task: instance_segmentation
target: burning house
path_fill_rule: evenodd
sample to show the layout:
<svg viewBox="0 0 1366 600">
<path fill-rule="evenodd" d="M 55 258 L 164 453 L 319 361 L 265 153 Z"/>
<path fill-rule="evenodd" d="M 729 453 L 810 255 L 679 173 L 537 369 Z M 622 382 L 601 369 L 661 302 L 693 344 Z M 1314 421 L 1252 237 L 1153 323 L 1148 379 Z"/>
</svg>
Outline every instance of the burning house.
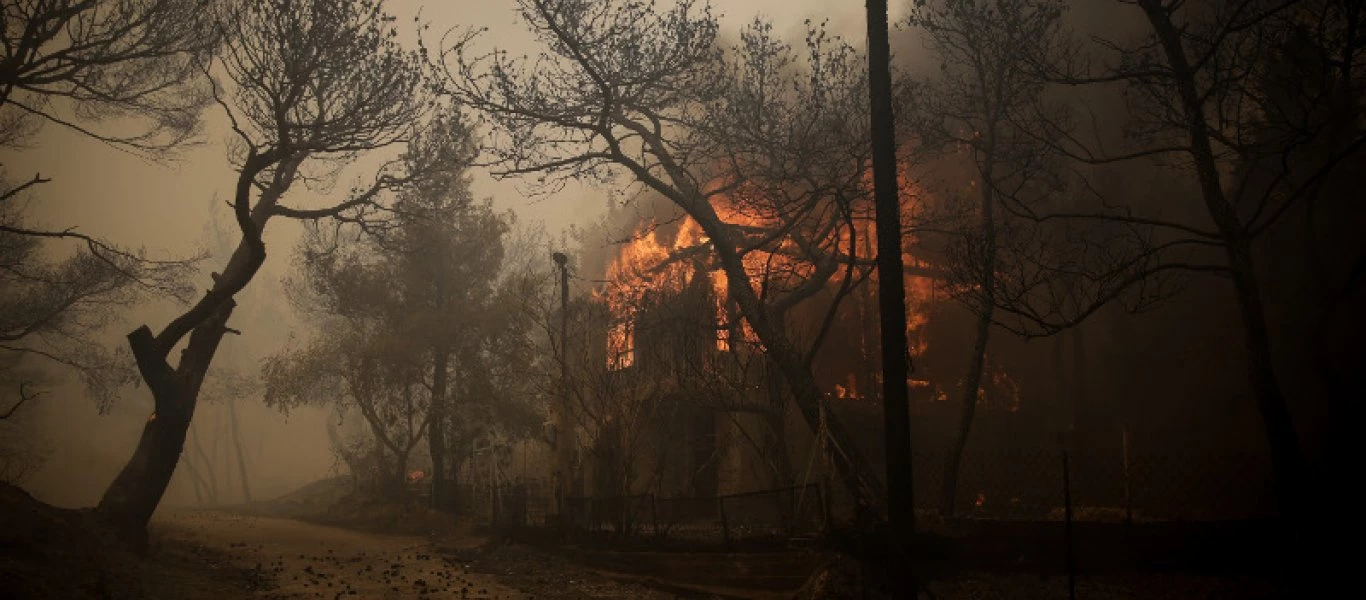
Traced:
<svg viewBox="0 0 1366 600">
<path fill-rule="evenodd" d="M 601 371 L 582 378 L 596 390 L 578 392 L 579 399 L 594 396 L 615 410 L 579 409 L 589 449 L 584 462 L 586 490 L 595 495 L 627 495 L 647 492 L 666 497 L 704 497 L 819 482 L 832 477 L 823 453 L 833 451 L 793 409 L 784 381 L 729 295 L 727 280 L 699 226 L 689 218 L 661 224 L 650 219 L 637 225 L 629 241 L 614 249 L 604 269 L 603 284 L 591 299 L 601 315 L 585 346 L 602 348 L 601 360 L 588 359 L 584 367 Z M 832 417 L 858 424 L 863 442 L 875 440 L 881 408 L 873 391 L 878 389 L 875 280 L 870 258 L 874 247 L 871 214 L 854 211 L 824 216 L 825 223 L 797 230 L 785 222 L 742 198 L 725 204 L 723 219 L 743 235 L 759 240 L 743 259 L 752 284 L 788 333 L 810 352 L 813 372 Z M 944 291 L 935 291 L 930 266 L 907 250 L 908 328 L 914 357 L 926 350 L 930 308 L 949 299 Z M 922 413 L 927 404 L 946 402 L 949 392 L 942 383 L 917 375 L 910 382 Z M 871 457 L 881 454 L 875 442 L 857 450 Z M 1013 385 L 1002 372 L 995 380 Z"/>
</svg>

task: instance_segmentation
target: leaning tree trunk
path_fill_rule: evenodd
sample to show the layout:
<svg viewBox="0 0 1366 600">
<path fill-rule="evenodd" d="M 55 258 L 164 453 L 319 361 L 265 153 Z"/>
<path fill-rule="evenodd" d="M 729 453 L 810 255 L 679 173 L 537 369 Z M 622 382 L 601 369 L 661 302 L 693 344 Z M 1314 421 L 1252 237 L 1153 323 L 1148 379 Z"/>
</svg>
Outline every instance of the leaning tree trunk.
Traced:
<svg viewBox="0 0 1366 600">
<path fill-rule="evenodd" d="M 744 265 L 740 249 L 744 244 L 734 238 L 731 228 L 723 221 L 690 175 L 664 150 L 657 154 L 672 185 L 649 173 L 637 173 L 647 185 L 669 198 L 695 220 L 710 239 L 725 275 L 730 295 L 762 343 L 765 350 L 786 378 L 800 413 L 814 433 L 821 433 L 821 404 L 824 394 L 817 385 L 813 374 L 803 355 L 773 322 L 754 289 Z M 856 444 L 854 438 L 831 413 L 825 420 L 825 433 L 833 447 L 832 458 L 838 473 L 858 506 L 875 509 L 882 504 L 886 489 Z M 654 149 L 664 146 L 659 138 L 646 129 L 640 129 L 642 141 Z"/>
<path fill-rule="evenodd" d="M 180 457 L 202 383 L 224 334 L 228 332 L 226 323 L 236 305 L 233 297 L 249 283 L 265 261 L 266 253 L 261 234 L 281 195 L 289 188 L 305 153 L 282 158 L 276 150 L 259 153 L 252 149 L 242 164 L 235 190 L 234 215 L 243 236 L 223 272 L 214 276 L 214 285 L 194 306 L 171 321 L 157 336 L 145 325 L 127 335 L 140 375 L 153 395 L 154 407 L 132 457 L 102 496 L 97 511 L 135 547 L 145 547 L 147 524 L 165 492 Z M 252 190 L 258 186 L 257 176 L 273 165 L 270 183 L 263 188 L 254 209 L 250 203 Z M 168 355 L 188 333 L 189 340 L 174 370 L 167 362 Z"/>
<path fill-rule="evenodd" d="M 153 395 L 155 409 L 146 424 L 134 454 L 104 494 L 99 504 L 99 511 L 136 547 L 145 548 L 147 524 L 165 492 L 181 454 L 203 380 L 216 349 L 226 331 L 225 324 L 235 305 L 229 299 L 205 322 L 194 329 L 177 369 L 172 370 L 151 350 L 154 344 L 151 332 L 145 325 L 128 336 L 142 375 Z"/>
<path fill-rule="evenodd" d="M 820 434 L 822 392 L 801 355 L 776 325 L 769 318 L 751 284 L 735 244 L 717 243 L 715 248 L 727 278 L 728 288 L 744 316 L 787 381 L 799 411 L 813 432 Z M 826 433 L 833 445 L 833 459 L 838 473 L 858 506 L 872 508 L 882 505 L 885 487 L 863 455 L 854 438 L 832 413 L 825 418 Z M 709 213 L 700 211 L 704 218 L 698 220 L 704 231 L 714 240 L 730 240 L 730 235 L 713 211 Z"/>
</svg>

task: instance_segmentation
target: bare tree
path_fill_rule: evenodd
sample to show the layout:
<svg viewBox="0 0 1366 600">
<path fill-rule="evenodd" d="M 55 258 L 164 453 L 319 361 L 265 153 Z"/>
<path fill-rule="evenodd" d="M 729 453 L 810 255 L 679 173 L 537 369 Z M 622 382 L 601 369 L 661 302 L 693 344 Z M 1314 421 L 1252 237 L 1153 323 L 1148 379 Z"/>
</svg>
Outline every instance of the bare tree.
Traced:
<svg viewBox="0 0 1366 600">
<path fill-rule="evenodd" d="M 1303 452 L 1275 368 L 1254 241 L 1290 211 L 1314 200 L 1325 180 L 1350 163 L 1366 142 L 1359 124 L 1343 120 L 1360 100 L 1361 65 L 1354 58 L 1363 41 L 1352 29 L 1358 10 L 1337 2 L 1277 2 L 1258 0 L 1221 1 L 1199 9 L 1176 2 L 1141 0 L 1135 4 L 1149 27 L 1141 40 L 1127 46 L 1099 39 L 1100 51 L 1114 58 L 1091 59 L 1078 47 L 1060 61 L 1045 64 L 1049 79 L 1065 85 L 1123 85 L 1130 103 L 1126 131 L 1134 148 L 1110 152 L 1075 135 L 1061 135 L 1056 147 L 1078 161 L 1093 164 L 1111 164 L 1151 158 L 1179 170 L 1196 189 L 1202 221 L 1184 221 L 1129 206 L 1125 215 L 1109 215 L 1108 220 L 1148 224 L 1176 239 L 1166 244 L 1211 248 L 1210 254 L 1176 264 L 1176 268 L 1225 276 L 1233 286 L 1247 354 L 1249 379 L 1263 422 L 1276 473 L 1278 502 L 1283 514 L 1295 519 L 1304 515 L 1308 478 Z M 1293 51 L 1296 40 L 1337 61 L 1335 68 L 1299 72 L 1294 83 L 1276 75 L 1282 51 Z M 1063 212 L 1047 218 L 1079 220 L 1100 218 L 1083 212 Z"/>
<path fill-rule="evenodd" d="M 20 143 L 45 123 L 53 123 L 115 146 L 139 152 L 161 152 L 187 140 L 198 130 L 200 110 L 210 98 L 200 71 L 220 39 L 212 25 L 212 0 L 20 0 L 4 4 L 0 29 L 5 51 L 0 61 L 0 146 Z M 124 124 L 112 123 L 133 116 L 141 126 L 131 130 Z M 110 127 L 98 129 L 93 124 L 108 122 Z"/>
<path fill-rule="evenodd" d="M 120 388 L 135 378 L 125 362 L 128 357 L 91 343 L 91 339 L 117 316 L 118 308 L 131 305 L 153 294 L 184 298 L 190 294 L 184 281 L 194 262 L 149 260 L 140 252 L 127 251 L 71 230 L 60 232 L 39 231 L 22 225 L 16 204 L 0 205 L 0 286 L 0 354 L 8 359 L 3 371 L 31 363 L 66 368 L 79 374 L 102 412 L 114 401 Z M 51 251 L 44 242 L 49 237 L 78 237 L 83 245 L 65 259 L 49 260 L 43 254 Z M 0 202 L 20 202 L 15 189 Z"/>
<path fill-rule="evenodd" d="M 32 389 L 29 383 L 20 382 L 18 386 L 18 398 L 0 409 L 0 482 L 18 486 L 39 469 L 46 457 L 47 450 L 44 446 L 44 441 L 36 428 L 31 421 L 35 412 L 18 410 L 24 405 L 36 399 L 42 393 Z M 12 375 L 12 371 L 6 369 L 5 374 Z"/>
<path fill-rule="evenodd" d="M 943 2 L 916 5 L 909 22 L 928 33 L 928 46 L 940 68 L 938 76 L 920 86 L 911 102 L 915 135 L 926 149 L 941 148 L 952 155 L 967 149 L 972 166 L 972 200 L 968 200 L 962 224 L 949 231 L 946 286 L 976 315 L 975 334 L 959 392 L 962 409 L 958 431 L 945 468 L 940 513 L 953 516 L 959 468 L 979 399 L 989 337 L 997 313 L 1000 263 L 1020 257 L 1006 256 L 1012 248 L 1003 237 L 1021 226 L 997 222 L 1012 215 L 997 215 L 997 207 L 1005 197 L 1032 206 L 1040 205 L 1040 196 L 1055 192 L 1058 175 L 1048 164 L 1048 147 L 1020 129 L 1031 125 L 1018 116 L 1036 103 L 1045 83 L 1031 71 L 1028 57 L 1048 52 L 1046 46 L 1057 40 L 1062 9 L 1056 3 L 1023 0 L 999 2 Z M 945 206 L 954 204 L 951 191 L 946 190 Z"/>
<path fill-rule="evenodd" d="M 552 187 L 570 178 L 606 179 L 613 173 L 626 173 L 631 181 L 668 199 L 698 224 L 725 273 L 729 297 L 783 373 L 807 422 L 817 428 L 821 393 L 801 352 L 766 307 L 746 267 L 746 256 L 773 237 L 755 239 L 722 214 L 722 199 L 750 180 L 741 161 L 731 161 L 724 142 L 738 139 L 713 125 L 726 120 L 728 82 L 732 79 L 723 50 L 716 42 L 717 24 L 708 7 L 688 0 L 660 12 L 648 4 L 573 0 L 526 0 L 519 3 L 520 15 L 544 46 L 534 63 L 520 61 L 500 52 L 476 54 L 473 34 L 445 42 L 437 59 L 444 71 L 447 90 L 464 104 L 482 112 L 494 126 L 491 153 L 496 163 L 495 173 L 502 176 L 535 174 Z M 833 420 L 828 427 L 840 447 L 850 450 L 836 464 L 852 494 L 866 505 L 880 502 L 883 485 L 855 449 L 852 437 Z M 835 113 L 819 103 L 799 117 L 820 124 Z M 769 140 L 768 149 L 783 145 Z"/>
<path fill-rule="evenodd" d="M 46 123 L 53 123 L 124 150 L 157 156 L 187 141 L 197 131 L 199 114 L 209 97 L 199 70 L 219 40 L 205 11 L 191 9 L 204 2 L 189 0 L 28 0 L 4 4 L 0 32 L 5 51 L 0 58 L 0 147 L 21 148 Z M 123 357 L 90 343 L 91 335 L 108 323 L 120 308 L 155 293 L 188 299 L 190 291 L 183 282 L 194 260 L 149 260 L 142 250 L 124 248 L 70 228 L 53 230 L 25 222 L 28 198 L 50 180 L 37 174 L 20 182 L 0 182 L 0 308 L 0 354 L 75 369 L 102 410 L 107 409 L 120 387 L 134 378 Z M 74 242 L 75 250 L 59 261 L 42 257 L 63 242 Z"/>
<path fill-rule="evenodd" d="M 129 334 L 129 343 L 142 377 L 155 398 L 155 411 L 149 418 L 133 456 L 102 497 L 99 510 L 136 539 L 145 536 L 145 524 L 159 502 L 177 462 L 203 379 L 222 339 L 235 304 L 233 297 L 247 285 L 267 257 L 261 231 L 272 217 L 365 221 L 379 212 L 385 192 L 443 170 L 447 165 L 422 159 L 444 156 L 441 152 L 412 152 L 382 165 L 371 183 L 360 185 L 340 201 L 321 208 L 294 207 L 281 202 L 298 179 L 311 179 L 305 168 L 314 162 L 331 165 L 408 141 L 428 106 L 422 88 L 419 57 L 397 45 L 391 19 L 377 2 L 342 0 L 275 1 L 233 7 L 217 15 L 228 40 L 215 67 L 233 84 L 227 95 L 215 92 L 215 99 L 230 119 L 236 142 L 233 160 L 239 171 L 231 205 L 242 239 L 210 289 L 190 308 L 155 334 L 146 325 Z M 166 358 L 188 335 L 188 343 L 174 368 Z M 428 137 L 422 142 L 437 147 L 450 140 Z"/>
</svg>

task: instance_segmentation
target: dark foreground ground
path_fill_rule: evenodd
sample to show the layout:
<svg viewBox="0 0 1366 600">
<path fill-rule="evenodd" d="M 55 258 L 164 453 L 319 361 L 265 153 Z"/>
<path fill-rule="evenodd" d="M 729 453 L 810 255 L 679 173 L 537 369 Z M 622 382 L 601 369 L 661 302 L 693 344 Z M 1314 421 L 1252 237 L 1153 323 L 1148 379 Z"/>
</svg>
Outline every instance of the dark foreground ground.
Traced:
<svg viewBox="0 0 1366 600">
<path fill-rule="evenodd" d="M 878 598 L 866 589 L 864 568 L 846 558 L 810 550 L 787 557 L 757 554 L 698 553 L 671 561 L 668 555 L 492 541 L 460 525 L 401 518 L 422 524 L 403 535 L 377 533 L 383 523 L 372 518 L 358 524 L 369 531 L 257 514 L 220 511 L 168 511 L 154 519 L 148 555 L 138 556 L 119 547 L 85 513 L 52 508 L 37 502 L 15 488 L 0 486 L 0 598 L 200 599 L 221 598 L 412 598 L 505 599 L 826 598 Z M 1076 598 L 1095 600 L 1166 598 L 1224 599 L 1296 597 L 1278 593 L 1270 580 L 1253 576 L 1169 574 L 1115 574 L 1079 578 Z M 953 599 L 1067 598 L 1066 577 L 1005 570 L 952 570 L 932 566 L 922 597 Z M 778 563 L 804 566 L 810 573 L 772 573 L 771 566 Z"/>
</svg>

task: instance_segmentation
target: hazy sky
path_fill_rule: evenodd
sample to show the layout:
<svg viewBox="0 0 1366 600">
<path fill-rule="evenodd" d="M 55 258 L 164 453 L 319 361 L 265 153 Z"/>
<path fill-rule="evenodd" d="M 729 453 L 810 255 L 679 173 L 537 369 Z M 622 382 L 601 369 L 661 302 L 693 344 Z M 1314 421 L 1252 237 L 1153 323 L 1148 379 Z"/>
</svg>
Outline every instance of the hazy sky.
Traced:
<svg viewBox="0 0 1366 600">
<path fill-rule="evenodd" d="M 135 247 L 144 246 L 154 254 L 183 254 L 194 250 L 199 243 L 213 198 L 228 199 L 234 178 L 224 159 L 226 135 L 222 113 L 215 110 L 206 115 L 207 127 L 198 147 L 179 153 L 174 162 L 159 164 L 106 147 L 49 123 L 25 150 L 0 149 L 0 159 L 11 182 L 39 173 L 53 180 L 32 197 L 32 213 L 44 226 L 57 227 L 77 226 L 83 231 Z M 392 0 L 387 4 L 401 25 L 410 24 L 419 10 L 434 32 L 460 26 L 487 27 L 487 42 L 517 53 L 536 51 L 529 36 L 517 21 L 513 0 Z M 864 36 L 864 2 L 857 0 L 830 2 L 815 0 L 717 0 L 714 4 L 727 32 L 733 32 L 758 13 L 774 20 L 776 31 L 789 33 L 799 41 L 804 19 L 829 19 L 832 28 L 860 45 Z M 572 189 L 554 197 L 531 200 L 522 197 L 515 182 L 494 182 L 482 173 L 476 173 L 476 192 L 481 196 L 493 196 L 500 206 L 515 209 L 524 221 L 543 221 L 552 234 L 570 223 L 586 224 L 603 211 L 605 193 L 594 189 Z M 286 263 L 298 225 L 276 219 L 266 233 L 274 268 Z M 220 201 L 214 210 L 227 210 Z"/>
<path fill-rule="evenodd" d="M 23 149 L 0 149 L 0 164 L 10 184 L 39 174 L 52 180 L 29 196 L 30 219 L 51 229 L 72 227 L 128 247 L 145 247 L 153 257 L 186 256 L 205 246 L 205 226 L 213 210 L 226 219 L 235 175 L 225 160 L 226 118 L 216 109 L 205 114 L 206 126 L 197 146 L 179 151 L 172 162 L 158 163 L 107 147 L 50 123 Z M 56 394 L 39 411 L 54 452 L 44 470 L 30 483 L 30 490 L 50 502 L 68 506 L 91 505 L 135 444 L 138 427 L 152 403 L 144 391 L 127 394 L 111 417 L 100 417 L 73 386 L 70 394 Z M 321 423 L 324 412 L 296 414 L 288 427 L 272 409 L 248 402 L 242 412 L 258 451 L 278 455 L 282 447 L 299 460 L 257 465 L 252 479 L 287 490 L 289 482 L 271 478 L 299 477 L 294 486 L 325 474 L 332 465 Z M 454 27 L 486 27 L 486 42 L 520 55 L 538 50 L 517 20 L 513 0 L 392 0 L 387 4 L 401 26 L 410 26 L 419 10 L 434 34 Z M 804 19 L 829 19 L 831 29 L 860 46 L 864 37 L 863 0 L 715 0 L 712 5 L 723 16 L 723 30 L 730 36 L 758 13 L 770 18 L 778 31 L 801 43 Z M 606 191 L 589 188 L 570 189 L 556 196 L 532 200 L 522 197 L 514 181 L 493 182 L 486 174 L 475 172 L 476 193 L 518 213 L 522 222 L 542 222 L 552 235 L 571 224 L 590 224 L 604 211 Z M 299 224 L 283 219 L 272 220 L 265 234 L 269 257 L 256 285 L 266 296 L 253 295 L 234 317 L 236 324 L 252 329 L 251 334 L 225 341 L 220 362 L 279 351 L 278 336 L 264 335 L 257 326 L 245 326 L 279 288 L 273 284 L 289 271 Z M 140 308 L 127 315 L 129 324 L 146 322 L 155 329 L 164 326 L 173 308 L 163 303 Z M 298 189 L 291 191 L 290 205 L 310 205 Z M 108 331 L 109 344 L 118 344 L 126 325 Z M 196 282 L 207 286 L 207 271 L 221 269 L 221 264 L 209 263 Z M 336 187 L 344 191 L 353 178 L 367 175 L 359 172 L 342 179 Z M 207 407 L 200 424 L 202 429 L 214 426 Z"/>
</svg>

